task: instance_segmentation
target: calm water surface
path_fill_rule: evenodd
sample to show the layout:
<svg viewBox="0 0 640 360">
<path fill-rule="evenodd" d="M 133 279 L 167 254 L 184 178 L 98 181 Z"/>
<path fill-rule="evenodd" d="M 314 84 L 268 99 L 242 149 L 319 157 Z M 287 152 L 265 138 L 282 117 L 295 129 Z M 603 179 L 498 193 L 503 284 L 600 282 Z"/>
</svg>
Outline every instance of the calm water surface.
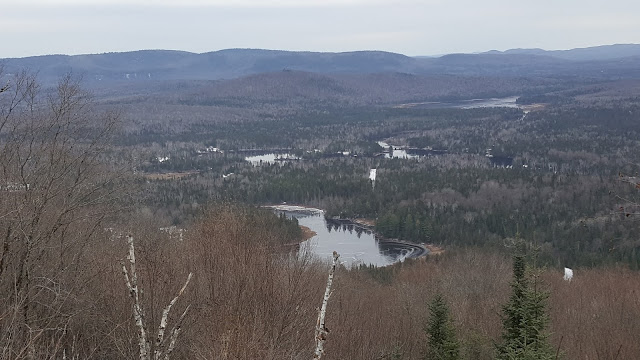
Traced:
<svg viewBox="0 0 640 360">
<path fill-rule="evenodd" d="M 510 96 L 512 97 L 483 99 L 476 99 L 445 102 L 427 102 L 412 104 L 411 107 L 418 108 L 450 108 L 467 109 L 491 107 L 505 107 L 516 108 L 520 107 L 516 103 L 518 96 Z"/>
<path fill-rule="evenodd" d="M 385 266 L 403 260 L 407 254 L 406 250 L 384 245 L 380 245 L 373 233 L 351 225 L 328 224 L 322 211 L 290 211 L 274 210 L 278 213 L 283 213 L 290 217 L 298 219 L 299 224 L 309 228 L 317 234 L 300 245 L 308 246 L 313 254 L 321 258 L 331 259 L 333 251 L 337 251 L 340 255 L 340 260 L 347 267 L 363 264 L 373 264 L 377 266 Z"/>
</svg>

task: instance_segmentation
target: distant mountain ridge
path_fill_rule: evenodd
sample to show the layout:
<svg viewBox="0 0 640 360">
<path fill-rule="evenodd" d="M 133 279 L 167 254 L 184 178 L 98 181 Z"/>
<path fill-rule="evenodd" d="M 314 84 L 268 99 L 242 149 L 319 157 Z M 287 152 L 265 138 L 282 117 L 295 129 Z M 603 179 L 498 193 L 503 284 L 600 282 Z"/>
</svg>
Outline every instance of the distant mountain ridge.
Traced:
<svg viewBox="0 0 640 360">
<path fill-rule="evenodd" d="M 180 51 L 160 50 L 144 50 L 129 52 L 82 55 L 50 55 L 21 58 L 1 59 L 0 63 L 6 66 L 5 72 L 15 72 L 25 68 L 36 72 L 46 81 L 54 79 L 70 71 L 83 74 L 88 81 L 140 80 L 145 79 L 173 80 L 180 79 L 202 79 L 209 80 L 234 78 L 259 73 L 286 70 L 297 70 L 322 73 L 367 73 L 390 72 L 414 72 L 418 69 L 415 59 L 404 55 L 378 51 L 365 51 L 338 53 L 299 52 L 251 49 L 230 49 L 199 54 Z"/>
<path fill-rule="evenodd" d="M 336 53 L 246 49 L 230 49 L 198 54 L 183 51 L 163 50 L 144 50 L 128 52 L 84 55 L 50 55 L 0 60 L 5 68 L 5 75 L 25 69 L 38 72 L 40 80 L 45 83 L 53 82 L 66 73 L 82 74 L 89 85 L 115 81 L 170 80 L 211 80 L 236 78 L 254 74 L 286 70 L 292 70 L 319 73 L 363 74 L 382 73 L 404 73 L 420 75 L 509 76 L 573 76 L 603 78 L 640 78 L 640 45 L 629 44 L 625 45 L 613 45 L 571 50 L 548 51 L 537 49 L 515 49 L 502 52 L 494 51 L 478 54 L 452 54 L 439 57 L 411 57 L 400 54 L 380 51 L 361 51 Z"/>
<path fill-rule="evenodd" d="M 577 61 L 609 60 L 621 58 L 640 56 L 640 44 L 615 44 L 613 45 L 606 45 L 582 48 L 578 48 L 567 50 L 545 50 L 537 48 L 529 49 L 510 49 L 502 52 L 493 50 L 482 54 L 516 54 L 535 55 L 548 56 L 561 59 Z"/>
</svg>

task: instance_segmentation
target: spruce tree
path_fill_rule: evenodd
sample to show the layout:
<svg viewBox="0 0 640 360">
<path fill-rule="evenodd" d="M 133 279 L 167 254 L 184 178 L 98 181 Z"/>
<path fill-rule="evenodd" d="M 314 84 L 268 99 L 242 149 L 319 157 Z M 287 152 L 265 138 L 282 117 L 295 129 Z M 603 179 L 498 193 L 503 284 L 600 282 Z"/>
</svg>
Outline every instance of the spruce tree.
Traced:
<svg viewBox="0 0 640 360">
<path fill-rule="evenodd" d="M 543 360 L 555 358 L 553 350 L 550 345 L 548 339 L 549 335 L 547 331 L 548 319 L 546 308 L 547 293 L 538 289 L 537 278 L 531 275 L 527 268 L 524 253 L 514 255 L 513 262 L 513 280 L 511 285 L 512 293 L 508 302 L 503 308 L 502 320 L 503 324 L 502 342 L 497 348 L 497 360 Z"/>
<path fill-rule="evenodd" d="M 455 331 L 449 315 L 449 310 L 447 305 L 441 295 L 437 295 L 433 300 L 429 306 L 430 316 L 426 329 L 428 337 L 428 345 L 424 359 L 427 360 L 455 360 L 459 359 L 459 344 L 456 338 Z"/>
</svg>

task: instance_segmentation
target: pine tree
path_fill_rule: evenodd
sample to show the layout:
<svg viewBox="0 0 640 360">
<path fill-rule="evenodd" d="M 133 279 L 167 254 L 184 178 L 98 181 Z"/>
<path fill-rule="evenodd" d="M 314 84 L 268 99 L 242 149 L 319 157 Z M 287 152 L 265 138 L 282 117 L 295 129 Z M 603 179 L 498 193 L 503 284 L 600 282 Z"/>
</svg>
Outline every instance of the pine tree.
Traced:
<svg viewBox="0 0 640 360">
<path fill-rule="evenodd" d="M 556 358 L 548 340 L 549 335 L 547 331 L 548 319 L 546 308 L 547 293 L 538 289 L 537 277 L 531 275 L 527 268 L 524 253 L 514 255 L 513 262 L 513 281 L 511 285 L 512 291 L 509 301 L 503 308 L 503 315 L 502 319 L 503 325 L 502 342 L 497 348 L 498 353 L 497 360 L 505 360 L 550 360 Z"/>
<path fill-rule="evenodd" d="M 449 315 L 449 310 L 447 305 L 441 295 L 437 295 L 433 300 L 429 306 L 430 314 L 430 318 L 425 330 L 429 338 L 424 360 L 455 360 L 459 359 L 459 344 L 456 338 L 455 331 Z"/>
</svg>

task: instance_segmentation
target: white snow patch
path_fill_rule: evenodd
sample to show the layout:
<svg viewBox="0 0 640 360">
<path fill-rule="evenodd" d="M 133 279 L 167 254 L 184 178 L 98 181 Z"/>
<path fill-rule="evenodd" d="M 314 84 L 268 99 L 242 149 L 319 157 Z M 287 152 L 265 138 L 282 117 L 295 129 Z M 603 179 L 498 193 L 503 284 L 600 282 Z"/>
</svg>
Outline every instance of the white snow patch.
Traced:
<svg viewBox="0 0 640 360">
<path fill-rule="evenodd" d="M 565 267 L 564 270 L 564 277 L 563 277 L 565 281 L 571 281 L 573 277 L 573 270 Z"/>
<path fill-rule="evenodd" d="M 208 147 L 207 147 L 203 150 L 198 150 L 195 152 L 199 154 L 212 153 L 222 153 L 222 152 L 219 148 L 211 146 L 210 146 Z"/>
</svg>

